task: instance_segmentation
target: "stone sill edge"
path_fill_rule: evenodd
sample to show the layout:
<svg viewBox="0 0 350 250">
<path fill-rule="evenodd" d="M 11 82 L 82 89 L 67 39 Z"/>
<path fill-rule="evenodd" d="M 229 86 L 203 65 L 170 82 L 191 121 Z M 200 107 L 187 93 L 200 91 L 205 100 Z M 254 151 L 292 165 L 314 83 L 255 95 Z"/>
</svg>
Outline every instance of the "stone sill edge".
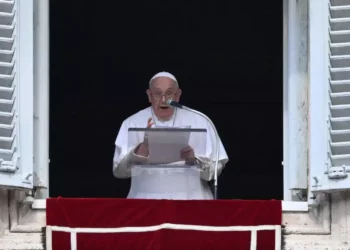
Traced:
<svg viewBox="0 0 350 250">
<path fill-rule="evenodd" d="M 285 212 L 306 212 L 309 210 L 308 203 L 306 202 L 300 202 L 282 201 L 282 211 Z M 37 210 L 45 210 L 46 208 L 46 200 L 44 199 L 35 199 L 32 205 L 32 209 Z"/>
</svg>

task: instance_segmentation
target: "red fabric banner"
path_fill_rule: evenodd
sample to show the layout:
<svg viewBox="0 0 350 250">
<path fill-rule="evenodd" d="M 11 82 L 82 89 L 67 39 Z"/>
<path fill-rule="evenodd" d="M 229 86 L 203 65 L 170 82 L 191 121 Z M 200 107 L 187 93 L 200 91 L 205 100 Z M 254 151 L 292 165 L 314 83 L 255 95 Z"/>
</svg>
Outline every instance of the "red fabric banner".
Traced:
<svg viewBox="0 0 350 250">
<path fill-rule="evenodd" d="M 166 223 L 180 225 L 211 226 L 215 227 L 232 226 L 282 225 L 282 212 L 281 201 L 213 200 L 194 200 L 188 201 L 160 200 L 124 199 L 98 199 L 84 198 L 80 199 L 68 198 L 51 198 L 46 200 L 47 226 L 59 226 L 73 228 L 111 228 L 134 227 L 144 227 L 160 225 Z M 212 249 L 221 250 L 250 250 L 250 244 L 251 232 L 223 231 L 205 231 L 189 229 L 160 229 L 155 231 L 137 232 L 95 233 L 77 233 L 77 250 L 131 249 L 132 250 L 144 249 L 153 250 L 191 249 L 206 250 Z M 275 250 L 275 231 L 257 231 L 257 250 Z M 70 233 L 62 232 L 52 232 L 52 250 L 70 250 Z"/>
</svg>

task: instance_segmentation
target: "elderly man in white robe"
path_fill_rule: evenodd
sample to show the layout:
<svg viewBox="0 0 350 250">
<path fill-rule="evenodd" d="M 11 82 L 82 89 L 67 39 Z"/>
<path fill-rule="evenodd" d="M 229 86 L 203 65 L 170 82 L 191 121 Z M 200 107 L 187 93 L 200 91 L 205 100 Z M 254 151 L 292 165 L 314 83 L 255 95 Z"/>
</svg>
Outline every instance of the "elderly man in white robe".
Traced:
<svg viewBox="0 0 350 250">
<path fill-rule="evenodd" d="M 116 178 L 133 178 L 130 190 L 127 198 L 155 199 L 200 200 L 213 199 L 213 194 L 208 183 L 214 179 L 215 163 L 215 156 L 216 140 L 214 130 L 205 118 L 192 112 L 182 109 L 170 107 L 167 103 L 168 100 L 173 100 L 179 102 L 182 92 L 175 77 L 171 74 L 167 72 L 160 72 L 151 78 L 147 92 L 148 99 L 151 106 L 140 111 L 126 119 L 122 124 L 115 142 L 115 152 L 113 160 L 113 173 Z M 179 152 L 185 164 L 198 166 L 200 170 L 198 184 L 189 185 L 188 180 L 182 181 L 177 177 L 172 179 L 166 175 L 169 171 L 156 170 L 140 176 L 138 180 L 134 182 L 136 176 L 132 176 L 132 166 L 131 162 L 136 161 L 146 165 L 148 159 L 149 153 L 147 140 L 142 136 L 142 140 L 134 142 L 132 149 L 130 149 L 130 140 L 128 143 L 128 133 L 129 128 L 152 128 L 155 127 L 193 127 L 206 130 L 206 151 L 204 156 L 196 156 L 196 146 L 188 146 L 184 148 Z M 218 175 L 220 174 L 225 165 L 228 161 L 228 157 L 220 139 L 220 152 L 218 166 Z"/>
</svg>

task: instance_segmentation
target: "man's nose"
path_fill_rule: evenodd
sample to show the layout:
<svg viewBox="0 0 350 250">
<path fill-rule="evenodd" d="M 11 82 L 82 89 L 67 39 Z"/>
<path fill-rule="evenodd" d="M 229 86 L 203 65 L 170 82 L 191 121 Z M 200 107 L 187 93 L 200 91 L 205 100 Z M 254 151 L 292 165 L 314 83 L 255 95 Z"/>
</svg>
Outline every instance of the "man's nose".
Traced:
<svg viewBox="0 0 350 250">
<path fill-rule="evenodd" d="M 165 103 L 167 101 L 165 95 L 162 95 L 161 101 L 163 102 L 161 103 Z"/>
</svg>

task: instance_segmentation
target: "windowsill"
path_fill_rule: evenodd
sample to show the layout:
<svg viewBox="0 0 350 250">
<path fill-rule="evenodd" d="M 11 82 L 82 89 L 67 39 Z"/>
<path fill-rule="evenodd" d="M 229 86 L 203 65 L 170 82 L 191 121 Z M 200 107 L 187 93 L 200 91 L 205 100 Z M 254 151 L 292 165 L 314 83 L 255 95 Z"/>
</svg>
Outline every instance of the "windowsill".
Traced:
<svg viewBox="0 0 350 250">
<path fill-rule="evenodd" d="M 46 199 L 35 199 L 32 205 L 32 209 L 37 210 L 41 210 L 46 209 Z"/>
<path fill-rule="evenodd" d="M 309 208 L 308 207 L 308 203 L 306 202 L 296 202 L 286 201 L 282 201 L 282 211 L 285 212 L 307 212 Z M 42 210 L 46 209 L 46 200 L 44 199 L 38 199 L 37 201 L 36 199 L 32 205 L 32 209 L 38 210 Z"/>
<path fill-rule="evenodd" d="M 282 201 L 282 211 L 285 212 L 307 212 L 309 210 L 308 203 L 309 202 L 305 202 L 287 201 Z"/>
</svg>

